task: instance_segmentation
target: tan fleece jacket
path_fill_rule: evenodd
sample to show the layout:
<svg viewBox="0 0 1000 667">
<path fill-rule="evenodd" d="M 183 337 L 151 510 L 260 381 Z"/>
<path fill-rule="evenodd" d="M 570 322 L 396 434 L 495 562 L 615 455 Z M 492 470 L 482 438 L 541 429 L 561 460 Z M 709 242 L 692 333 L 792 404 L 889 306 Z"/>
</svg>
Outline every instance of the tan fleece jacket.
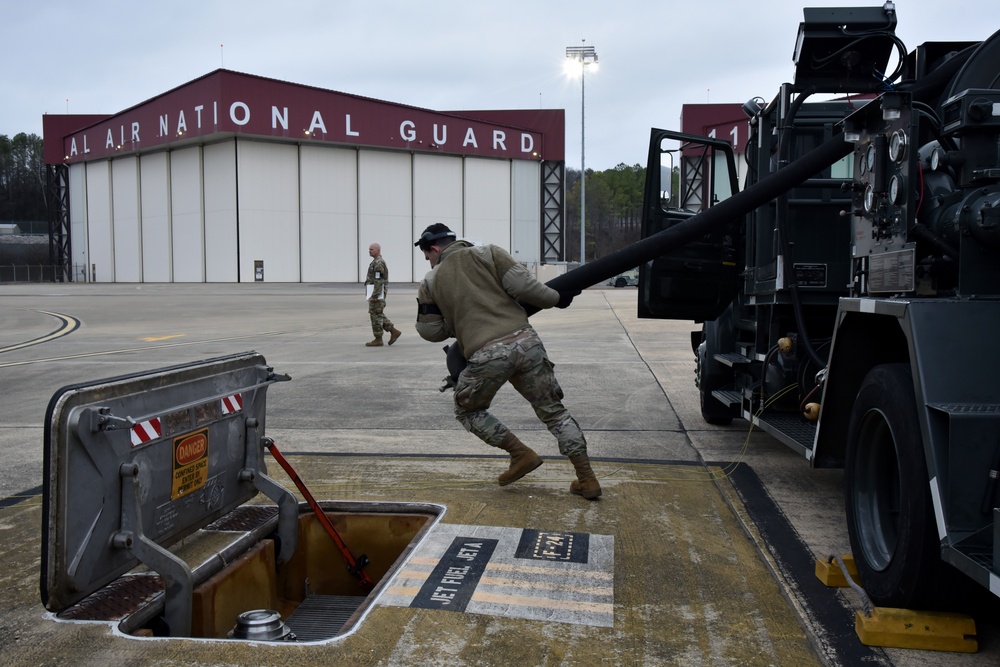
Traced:
<svg viewBox="0 0 1000 667">
<path fill-rule="evenodd" d="M 437 264 L 424 278 L 418 291 L 418 303 L 435 304 L 441 314 L 418 313 L 416 328 L 421 338 L 438 343 L 452 337 L 457 339 L 467 358 L 487 342 L 528 325 L 528 316 L 516 300 L 542 308 L 551 308 L 559 302 L 559 293 L 536 279 L 505 250 L 495 245 L 473 246 L 468 241 L 456 241 L 444 249 Z"/>
</svg>

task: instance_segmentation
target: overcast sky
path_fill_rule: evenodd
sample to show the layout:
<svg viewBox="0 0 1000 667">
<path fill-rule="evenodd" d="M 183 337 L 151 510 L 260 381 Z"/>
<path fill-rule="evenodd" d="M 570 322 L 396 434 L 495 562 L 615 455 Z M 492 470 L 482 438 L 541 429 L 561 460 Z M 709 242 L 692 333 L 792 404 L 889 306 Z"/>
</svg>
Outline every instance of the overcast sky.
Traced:
<svg viewBox="0 0 1000 667">
<path fill-rule="evenodd" d="M 803 6 L 882 6 L 880 2 L 847 2 L 838 0 L 605 0 L 480 2 L 473 0 L 314 0 L 172 3 L 111 0 L 4 0 L 2 9 L 0 134 L 42 133 L 41 116 L 46 113 L 116 113 L 216 69 L 226 69 L 436 110 L 558 108 L 566 109 L 566 160 L 569 168 L 580 168 L 581 83 L 564 72 L 565 46 L 593 45 L 599 57 L 599 69 L 588 69 L 586 79 L 586 167 L 597 170 L 644 162 L 650 126 L 678 130 L 681 106 L 686 103 L 741 103 L 757 95 L 771 101 L 781 83 L 793 79 L 792 55 Z M 1000 28 L 1000 0 L 896 0 L 897 34 L 909 50 L 926 41 L 984 40 Z"/>
</svg>

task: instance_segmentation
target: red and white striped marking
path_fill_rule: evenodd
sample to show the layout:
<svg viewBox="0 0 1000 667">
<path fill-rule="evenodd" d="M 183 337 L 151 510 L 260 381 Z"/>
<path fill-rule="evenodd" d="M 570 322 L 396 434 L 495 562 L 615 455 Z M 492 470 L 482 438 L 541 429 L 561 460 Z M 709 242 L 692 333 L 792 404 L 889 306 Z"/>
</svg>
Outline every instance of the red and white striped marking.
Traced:
<svg viewBox="0 0 1000 667">
<path fill-rule="evenodd" d="M 223 414 L 230 414 L 241 411 L 243 406 L 242 394 L 236 394 L 234 395 L 228 396 L 222 399 L 222 410 Z"/>
<path fill-rule="evenodd" d="M 132 426 L 131 431 L 131 443 L 133 447 L 140 445 L 162 436 L 162 432 L 161 423 L 159 418 L 155 418 L 150 420 L 138 423 Z"/>
</svg>

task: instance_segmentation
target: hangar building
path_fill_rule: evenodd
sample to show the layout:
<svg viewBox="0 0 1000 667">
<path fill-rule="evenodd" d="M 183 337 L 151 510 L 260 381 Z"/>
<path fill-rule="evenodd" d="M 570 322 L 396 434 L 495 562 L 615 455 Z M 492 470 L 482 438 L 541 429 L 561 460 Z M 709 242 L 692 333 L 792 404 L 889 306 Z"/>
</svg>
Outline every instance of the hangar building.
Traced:
<svg viewBox="0 0 1000 667">
<path fill-rule="evenodd" d="M 48 166 L 54 261 L 67 269 L 65 279 L 104 282 L 360 282 L 366 276 L 369 242 L 380 242 L 394 282 L 420 281 L 429 267 L 413 241 L 428 224 L 444 222 L 466 239 L 499 244 L 527 265 L 564 261 L 564 110 L 434 111 L 220 69 L 114 115 L 47 115 L 43 117 L 45 159 Z"/>
</svg>

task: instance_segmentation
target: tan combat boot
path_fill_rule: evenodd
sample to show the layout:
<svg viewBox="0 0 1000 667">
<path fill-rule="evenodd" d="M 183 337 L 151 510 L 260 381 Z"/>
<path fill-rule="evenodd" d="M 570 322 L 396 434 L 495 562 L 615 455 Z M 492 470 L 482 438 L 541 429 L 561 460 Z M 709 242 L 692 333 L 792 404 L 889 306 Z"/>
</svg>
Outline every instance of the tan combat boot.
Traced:
<svg viewBox="0 0 1000 667">
<path fill-rule="evenodd" d="M 598 481 L 594 473 L 591 468 L 589 459 L 586 453 L 570 457 L 570 461 L 575 468 L 578 479 L 573 481 L 570 486 L 571 493 L 582 496 L 587 499 L 595 499 L 602 495 L 602 491 Z"/>
<path fill-rule="evenodd" d="M 390 330 L 390 337 L 388 343 L 391 346 L 400 336 L 402 332 L 397 329 L 393 326 Z"/>
<path fill-rule="evenodd" d="M 381 336 L 375 336 L 372 341 L 365 343 L 365 346 L 372 347 L 378 346 L 382 346 L 383 344 Z"/>
<path fill-rule="evenodd" d="M 498 477 L 499 485 L 504 486 L 512 483 L 542 465 L 543 461 L 537 453 L 525 445 L 512 433 L 508 433 L 499 446 L 510 454 L 510 468 Z"/>
</svg>

